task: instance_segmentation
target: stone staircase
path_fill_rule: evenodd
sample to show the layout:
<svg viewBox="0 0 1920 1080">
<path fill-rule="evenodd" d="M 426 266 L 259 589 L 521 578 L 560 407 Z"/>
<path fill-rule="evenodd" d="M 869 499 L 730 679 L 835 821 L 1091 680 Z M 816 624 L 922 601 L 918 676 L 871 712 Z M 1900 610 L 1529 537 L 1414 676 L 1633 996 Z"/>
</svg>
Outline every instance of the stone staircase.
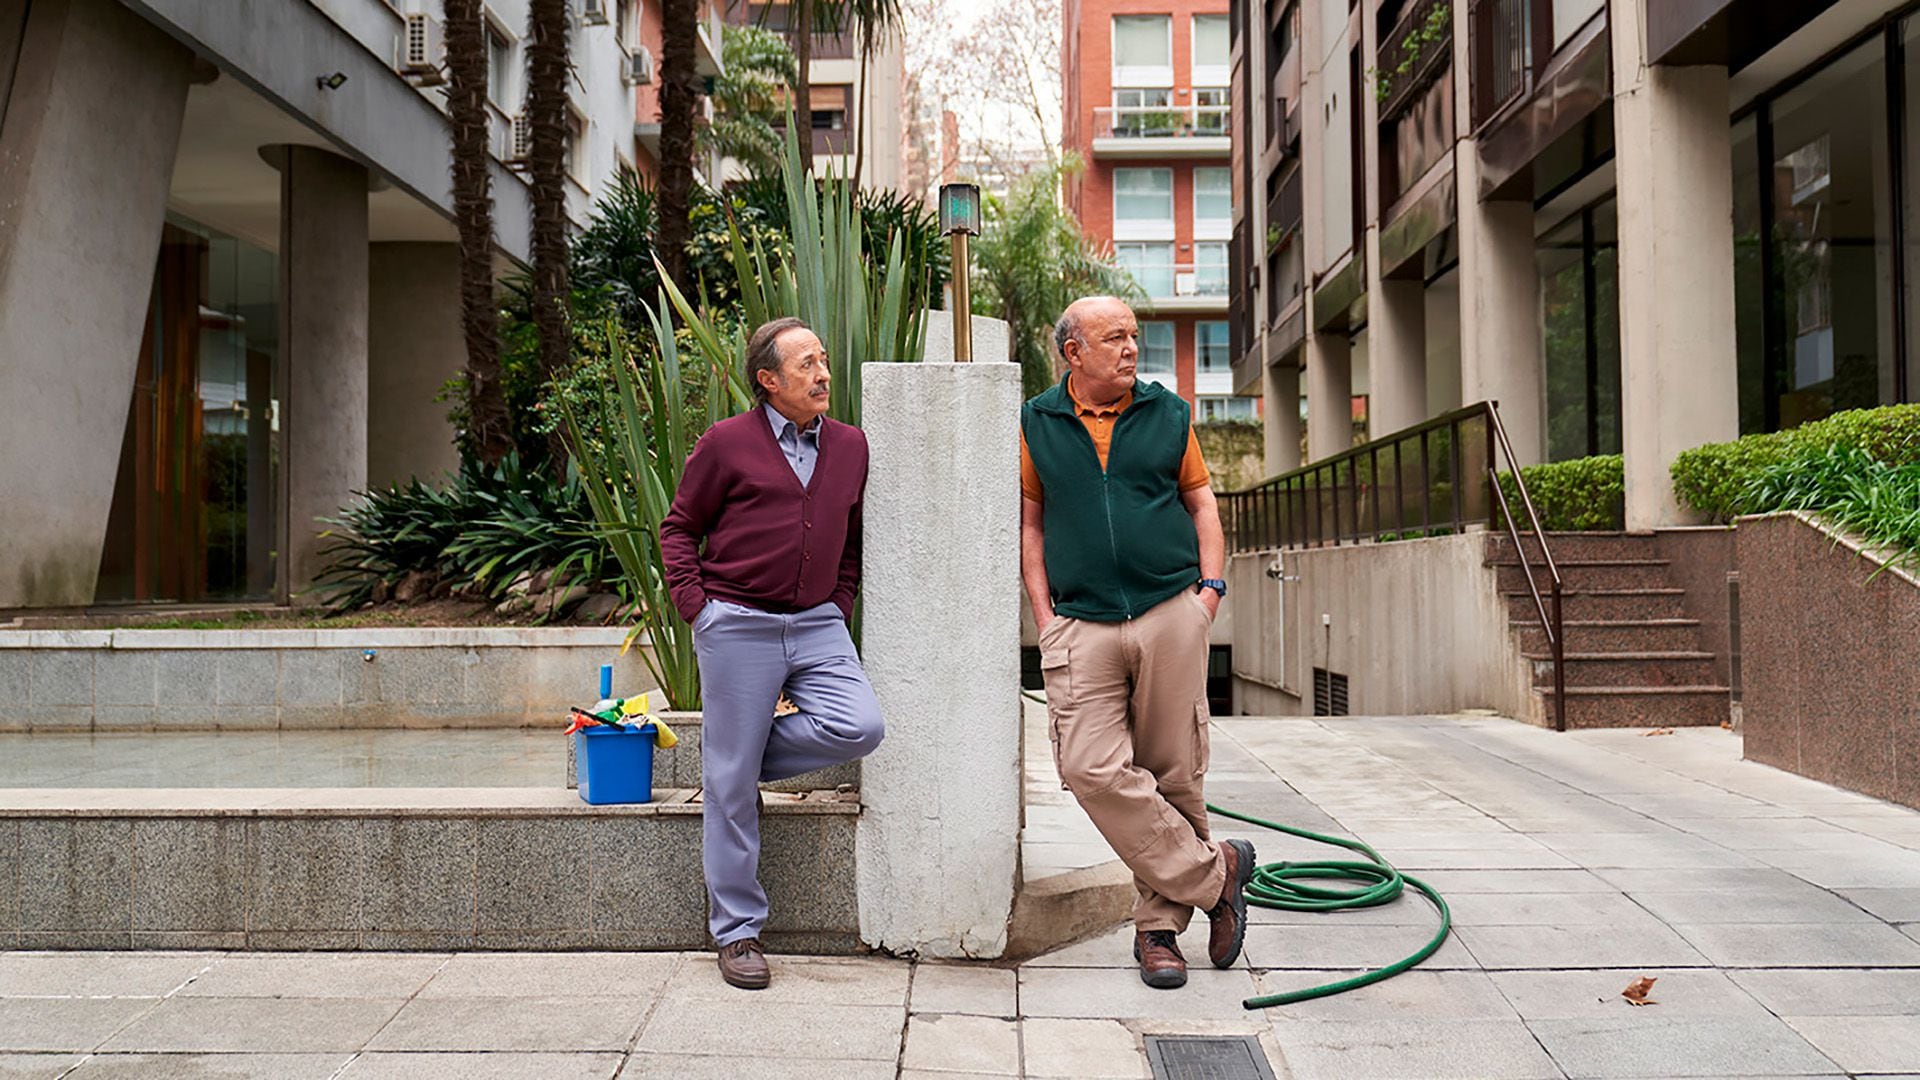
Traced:
<svg viewBox="0 0 1920 1080">
<path fill-rule="evenodd" d="M 1549 542 L 1563 581 L 1562 616 L 1565 639 L 1566 720 L 1569 727 L 1612 727 L 1717 725 L 1729 718 L 1729 694 L 1714 653 L 1704 648 L 1700 622 L 1688 615 L 1685 590 L 1677 586 L 1669 561 L 1660 557 L 1655 536 L 1618 533 L 1549 533 Z M 1551 609 L 1545 565 L 1537 539 L 1526 535 L 1518 552 L 1507 535 L 1490 535 L 1485 562 L 1496 570 L 1512 633 L 1532 669 L 1534 700 L 1531 721 L 1551 725 L 1555 714 L 1552 651 L 1521 562 L 1523 552 L 1550 613 Z"/>
</svg>

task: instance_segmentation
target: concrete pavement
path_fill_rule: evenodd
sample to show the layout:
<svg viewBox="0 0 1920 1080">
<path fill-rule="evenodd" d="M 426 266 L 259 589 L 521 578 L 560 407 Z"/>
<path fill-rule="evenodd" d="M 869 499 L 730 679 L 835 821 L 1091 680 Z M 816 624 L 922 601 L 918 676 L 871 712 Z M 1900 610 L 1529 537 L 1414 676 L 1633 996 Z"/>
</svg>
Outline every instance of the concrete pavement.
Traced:
<svg viewBox="0 0 1920 1080">
<path fill-rule="evenodd" d="M 1359 836 L 1446 894 L 1457 934 L 1423 968 L 1354 994 L 1248 1014 L 1238 1003 L 1252 993 L 1307 985 L 1409 953 L 1428 937 L 1435 916 L 1417 897 L 1369 911 L 1314 915 L 1255 910 L 1244 961 L 1228 972 L 1198 969 L 1184 992 L 1149 992 L 1132 973 L 1123 930 L 1009 968 L 866 959 L 777 958 L 774 989 L 751 996 L 723 987 L 707 954 L 0 954 L 0 1077 L 269 1077 L 1146 1077 L 1143 1033 L 1257 1034 L 1280 1077 L 1519 1077 L 1826 1076 L 1920 1072 L 1920 814 L 1739 760 L 1739 736 L 1713 728 L 1651 737 L 1637 731 L 1546 732 L 1494 717 L 1320 720 L 1231 718 L 1214 722 L 1213 801 L 1310 828 Z M 1028 865 L 1066 869 L 1106 855 L 1069 800 L 1029 801 Z M 1329 849 L 1256 832 L 1263 860 L 1325 857 Z M 1654 1005 L 1633 1008 L 1618 993 L 1637 976 L 1655 976 Z M 1184 943 L 1191 959 L 1204 955 L 1199 922 Z"/>
</svg>

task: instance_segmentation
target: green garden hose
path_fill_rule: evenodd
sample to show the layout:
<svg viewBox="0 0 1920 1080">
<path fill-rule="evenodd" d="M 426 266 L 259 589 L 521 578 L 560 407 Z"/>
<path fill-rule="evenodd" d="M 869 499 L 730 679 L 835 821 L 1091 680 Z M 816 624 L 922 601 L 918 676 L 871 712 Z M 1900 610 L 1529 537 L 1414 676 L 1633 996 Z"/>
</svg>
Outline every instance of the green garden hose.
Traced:
<svg viewBox="0 0 1920 1080">
<path fill-rule="evenodd" d="M 1283 910 L 1326 911 L 1377 906 L 1399 899 L 1408 884 L 1423 893 L 1439 911 L 1441 926 L 1429 942 L 1418 951 L 1397 962 L 1354 977 L 1314 987 L 1245 999 L 1243 1008 L 1253 1010 L 1329 996 L 1377 983 L 1406 971 L 1435 954 L 1450 934 L 1451 920 L 1449 906 L 1433 888 L 1416 878 L 1401 874 L 1363 842 L 1329 836 L 1243 814 L 1209 803 L 1206 809 L 1221 816 L 1309 840 L 1352 850 L 1368 857 L 1368 862 L 1329 860 L 1265 863 L 1255 868 L 1246 892 L 1248 904 Z M 1360 888 L 1343 889 L 1305 883 L 1312 879 L 1337 879 L 1364 883 Z"/>
</svg>

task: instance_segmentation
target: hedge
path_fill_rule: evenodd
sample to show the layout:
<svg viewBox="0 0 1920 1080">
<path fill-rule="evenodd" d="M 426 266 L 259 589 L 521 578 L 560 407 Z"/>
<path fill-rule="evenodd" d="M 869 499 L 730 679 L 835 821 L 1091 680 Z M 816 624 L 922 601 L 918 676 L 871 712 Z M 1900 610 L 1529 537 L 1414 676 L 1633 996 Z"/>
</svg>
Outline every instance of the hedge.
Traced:
<svg viewBox="0 0 1920 1080">
<path fill-rule="evenodd" d="M 1679 454 L 1670 470 L 1676 498 L 1718 522 L 1728 522 L 1742 514 L 1778 509 L 1756 503 L 1756 482 L 1778 466 L 1817 457 L 1834 448 L 1857 450 L 1889 466 L 1920 464 L 1920 403 L 1865 410 L 1851 410 L 1780 432 L 1748 436 L 1731 442 L 1705 445 Z"/>
<path fill-rule="evenodd" d="M 1599 531 L 1621 529 L 1624 500 L 1624 468 L 1622 455 L 1602 455 L 1521 468 L 1521 475 L 1546 531 Z M 1530 528 L 1512 473 L 1503 471 L 1500 475 L 1501 487 L 1511 512 L 1523 529 Z"/>
</svg>

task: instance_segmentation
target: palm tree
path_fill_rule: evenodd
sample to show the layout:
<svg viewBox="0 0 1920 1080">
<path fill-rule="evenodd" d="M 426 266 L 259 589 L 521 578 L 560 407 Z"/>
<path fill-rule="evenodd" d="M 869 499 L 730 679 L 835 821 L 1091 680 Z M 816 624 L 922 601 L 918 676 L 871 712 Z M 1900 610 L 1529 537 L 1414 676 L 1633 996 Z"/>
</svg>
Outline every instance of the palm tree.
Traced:
<svg viewBox="0 0 1920 1080">
<path fill-rule="evenodd" d="M 571 359 L 567 304 L 568 288 L 568 225 L 565 188 L 569 137 L 567 81 L 569 70 L 568 44 L 569 28 L 568 0 L 531 0 L 528 10 L 528 89 L 526 106 L 530 130 L 528 165 L 532 211 L 529 244 L 532 260 L 530 303 L 532 319 L 539 336 L 541 370 L 549 380 L 562 371 Z M 567 461 L 563 439 L 557 432 L 550 435 L 550 460 L 563 472 Z"/>
<path fill-rule="evenodd" d="M 689 286 L 684 252 L 691 238 L 690 216 L 699 78 L 695 69 L 699 0 L 664 0 L 660 98 L 661 118 L 661 160 L 657 200 L 658 234 L 655 248 L 668 278 L 684 288 Z"/>
<path fill-rule="evenodd" d="M 904 17 L 900 0 L 843 0 L 845 20 L 857 34 L 860 70 L 859 91 L 850 107 L 854 112 L 854 121 L 851 125 L 854 142 L 854 167 L 852 177 L 854 184 L 858 185 L 863 171 L 865 139 L 864 125 L 868 122 L 868 74 L 872 55 L 883 38 L 900 28 Z"/>
<path fill-rule="evenodd" d="M 490 120 L 487 110 L 487 39 L 480 0 L 445 0 L 446 50 L 449 83 L 448 102 L 452 142 L 451 171 L 456 223 L 459 236 L 462 319 L 467 356 L 468 429 L 463 438 L 464 450 L 489 466 L 497 466 L 513 449 L 511 422 L 502 388 L 498 352 L 498 316 L 494 292 L 492 222 L 489 165 Z"/>
</svg>

